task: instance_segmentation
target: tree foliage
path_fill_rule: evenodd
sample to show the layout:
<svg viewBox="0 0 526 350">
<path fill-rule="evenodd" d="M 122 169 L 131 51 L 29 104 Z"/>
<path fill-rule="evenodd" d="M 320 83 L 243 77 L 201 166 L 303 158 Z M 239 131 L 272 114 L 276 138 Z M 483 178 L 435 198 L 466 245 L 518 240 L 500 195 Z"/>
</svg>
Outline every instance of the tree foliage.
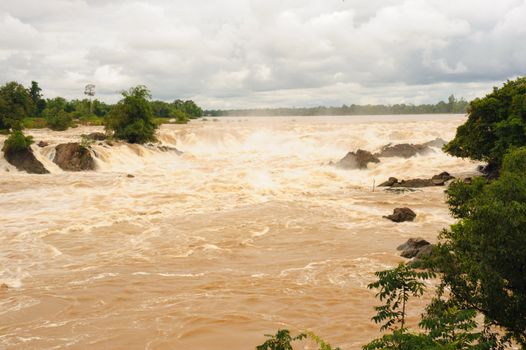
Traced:
<svg viewBox="0 0 526 350">
<path fill-rule="evenodd" d="M 505 153 L 512 147 L 520 147 L 526 145 L 526 76 L 515 80 L 506 82 L 501 88 L 496 88 L 483 98 L 478 98 L 470 102 L 468 110 L 468 120 L 458 128 L 455 138 L 445 146 L 444 150 L 454 156 L 467 157 L 472 159 L 486 161 L 492 164 L 500 165 Z"/>
<path fill-rule="evenodd" d="M 158 126 L 155 122 L 151 105 L 149 101 L 151 97 L 150 92 L 145 86 L 139 85 L 122 92 L 123 99 L 117 103 L 107 117 L 105 126 L 107 130 L 113 132 L 115 138 L 125 140 L 131 143 L 138 143 L 140 144 L 156 140 L 155 133 Z"/>
<path fill-rule="evenodd" d="M 438 246 L 434 267 L 443 274 L 442 282 L 451 292 L 451 299 L 462 307 L 478 310 L 493 324 L 504 328 L 509 336 L 526 347 L 526 174 L 526 147 L 509 152 L 504 158 L 500 178 L 491 182 L 479 178 L 471 184 L 455 182 L 448 191 L 448 201 L 452 214 L 461 220 L 442 232 L 443 243 Z"/>
<path fill-rule="evenodd" d="M 43 99 L 42 90 L 39 86 L 38 82 L 34 81 L 31 82 L 31 86 L 28 90 L 28 93 L 31 99 L 33 106 L 33 115 L 39 117 L 40 117 L 42 113 L 46 106 L 46 101 L 47 100 Z"/>
<path fill-rule="evenodd" d="M 32 111 L 32 102 L 28 92 L 22 85 L 16 82 L 10 82 L 0 87 L 0 130 L 8 130 L 10 129 L 19 130 L 23 128 L 22 120 L 30 115 Z"/>
</svg>

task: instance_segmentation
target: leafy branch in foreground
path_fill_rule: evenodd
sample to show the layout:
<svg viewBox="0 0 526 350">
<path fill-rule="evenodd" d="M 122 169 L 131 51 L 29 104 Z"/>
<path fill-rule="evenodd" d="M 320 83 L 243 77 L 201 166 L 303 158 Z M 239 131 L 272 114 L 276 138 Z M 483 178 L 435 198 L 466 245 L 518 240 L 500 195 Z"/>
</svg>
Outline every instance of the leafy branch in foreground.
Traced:
<svg viewBox="0 0 526 350">
<path fill-rule="evenodd" d="M 256 347 L 257 350 L 293 350 L 291 343 L 298 340 L 301 340 L 307 337 L 307 333 L 300 333 L 298 336 L 292 337 L 289 330 L 284 329 L 277 331 L 276 335 L 270 335 L 266 334 L 265 336 L 269 338 L 266 342 Z"/>
<path fill-rule="evenodd" d="M 419 272 L 402 263 L 398 267 L 394 269 L 376 272 L 375 274 L 379 279 L 377 281 L 368 285 L 368 289 L 380 289 L 376 296 L 381 301 L 385 301 L 385 305 L 374 307 L 378 314 L 371 319 L 376 323 L 386 322 L 380 328 L 382 331 L 390 329 L 396 329 L 397 323 L 400 330 L 405 330 L 405 325 L 406 307 L 410 296 L 417 297 L 423 295 L 425 288 L 424 280 L 435 277 L 432 273 L 424 271 Z"/>
<path fill-rule="evenodd" d="M 319 350 L 340 350 L 340 348 L 332 348 L 331 345 L 326 342 L 321 338 L 312 332 L 309 331 L 300 333 L 298 336 L 292 337 L 289 330 L 285 329 L 284 330 L 280 330 L 274 335 L 264 335 L 269 338 L 265 343 L 256 347 L 256 350 L 293 350 L 291 342 L 302 340 L 308 338 L 312 340 L 319 346 Z"/>
<path fill-rule="evenodd" d="M 478 332 L 479 325 L 476 321 L 477 311 L 469 308 L 464 308 L 452 301 L 442 298 L 444 286 L 440 283 L 436 296 L 428 306 L 418 326 L 423 330 L 419 333 L 410 332 L 405 325 L 405 319 L 407 312 L 407 303 L 411 296 L 416 297 L 422 296 L 425 291 L 424 280 L 435 277 L 434 272 L 422 271 L 417 271 L 411 266 L 401 264 L 396 268 L 375 273 L 379 279 L 367 287 L 380 289 L 376 296 L 381 300 L 385 300 L 385 305 L 374 308 L 379 312 L 371 319 L 376 323 L 386 322 L 382 325 L 381 330 L 392 330 L 390 332 L 364 346 L 364 350 L 385 350 L 389 349 L 410 350 L 458 350 L 468 350 L 501 349 L 501 345 L 494 334 L 490 331 L 489 324 L 485 323 L 483 331 Z"/>
</svg>

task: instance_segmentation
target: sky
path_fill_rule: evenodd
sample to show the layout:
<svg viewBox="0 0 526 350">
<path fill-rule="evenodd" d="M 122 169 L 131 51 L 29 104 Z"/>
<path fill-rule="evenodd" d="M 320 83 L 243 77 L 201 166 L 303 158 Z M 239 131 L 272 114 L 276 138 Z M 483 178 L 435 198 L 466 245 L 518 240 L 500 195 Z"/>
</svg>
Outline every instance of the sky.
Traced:
<svg viewBox="0 0 526 350">
<path fill-rule="evenodd" d="M 0 0 L 0 83 L 15 80 L 28 86 L 32 80 L 38 81 L 46 97 L 83 98 L 84 85 L 96 84 L 96 97 L 107 102 L 117 102 L 121 90 L 140 84 L 147 85 L 155 99 L 170 101 L 178 98 L 192 99 L 207 109 L 304 106 L 381 103 L 434 103 L 452 94 L 469 100 L 484 95 L 503 82 L 526 74 L 526 0 L 200 0 Z"/>
</svg>

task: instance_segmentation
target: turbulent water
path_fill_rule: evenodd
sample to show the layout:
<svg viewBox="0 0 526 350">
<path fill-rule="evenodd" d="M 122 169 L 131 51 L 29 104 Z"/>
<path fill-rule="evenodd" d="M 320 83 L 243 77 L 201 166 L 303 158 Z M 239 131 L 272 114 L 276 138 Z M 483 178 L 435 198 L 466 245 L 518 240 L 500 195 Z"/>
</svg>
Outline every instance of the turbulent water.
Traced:
<svg viewBox="0 0 526 350">
<path fill-rule="evenodd" d="M 465 117 L 448 115 L 426 116 L 254 118 L 223 118 L 218 121 L 196 121 L 183 126 L 164 125 L 160 130 L 160 142 L 185 152 L 181 155 L 151 147 L 116 143 L 113 147 L 95 143 L 97 171 L 74 173 L 63 172 L 51 161 L 56 143 L 78 141 L 81 134 L 100 130 L 96 127 L 71 129 L 65 132 L 30 130 L 36 141 L 49 141 L 48 147 L 31 146 L 51 175 L 27 175 L 0 159 L 0 284 L 8 285 L 0 290 L 0 349 L 252 349 L 264 340 L 264 335 L 285 327 L 295 331 L 310 329 L 341 349 L 357 349 L 379 333 L 370 321 L 375 303 L 374 293 L 365 286 L 374 279 L 374 271 L 391 267 L 401 261 L 395 247 L 410 237 L 420 236 L 435 242 L 437 231 L 453 222 L 444 203 L 444 187 L 427 188 L 402 195 L 371 188 L 391 176 L 402 178 L 429 177 L 445 170 L 457 176 L 474 171 L 477 164 L 445 155 L 441 150 L 408 159 L 386 158 L 364 170 L 342 170 L 326 165 L 359 148 L 375 151 L 388 143 L 421 143 L 440 137 L 448 141 Z M 418 215 L 414 223 L 395 224 L 381 217 L 399 206 L 410 206 Z M 410 311 L 414 317 L 422 310 L 415 308 Z"/>
</svg>

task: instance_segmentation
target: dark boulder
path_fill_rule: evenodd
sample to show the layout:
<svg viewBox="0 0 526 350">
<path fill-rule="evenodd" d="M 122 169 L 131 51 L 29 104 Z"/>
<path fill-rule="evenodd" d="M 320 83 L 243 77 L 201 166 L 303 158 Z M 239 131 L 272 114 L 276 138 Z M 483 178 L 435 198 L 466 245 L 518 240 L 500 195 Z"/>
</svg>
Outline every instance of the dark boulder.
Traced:
<svg viewBox="0 0 526 350">
<path fill-rule="evenodd" d="M 135 176 L 131 174 L 127 174 L 127 178 L 135 178 Z"/>
<path fill-rule="evenodd" d="M 45 174 L 50 173 L 39 160 L 37 160 L 31 148 L 29 148 L 24 150 L 10 151 L 5 152 L 4 155 L 5 159 L 19 170 L 24 171 L 31 174 Z"/>
<path fill-rule="evenodd" d="M 61 144 L 56 147 L 56 152 L 53 161 L 55 163 L 62 169 L 66 171 L 74 171 L 95 170 L 95 162 L 89 149 L 83 146 L 78 143 L 68 143 L 64 144 Z"/>
<path fill-rule="evenodd" d="M 402 251 L 400 255 L 403 257 L 408 258 L 412 258 L 417 256 L 422 250 L 426 250 L 427 248 L 426 247 L 431 245 L 429 242 L 421 238 L 411 238 L 403 244 L 397 247 L 397 250 Z"/>
<path fill-rule="evenodd" d="M 42 148 L 47 146 L 50 144 L 47 142 L 43 141 L 39 141 L 37 145 Z"/>
<path fill-rule="evenodd" d="M 455 179 L 455 177 L 451 175 L 447 172 L 443 172 L 441 173 L 433 176 L 432 179 L 440 179 L 446 181 L 448 181 L 452 179 Z"/>
<path fill-rule="evenodd" d="M 359 149 L 355 152 L 349 152 L 346 156 L 336 163 L 336 166 L 343 169 L 363 169 L 367 168 L 368 163 L 378 163 L 381 161 L 369 152 L 364 150 Z"/>
<path fill-rule="evenodd" d="M 429 146 L 416 144 L 411 144 L 403 143 L 405 144 L 388 145 L 384 146 L 379 152 L 374 155 L 377 157 L 398 157 L 409 158 L 414 156 L 418 154 L 423 154 L 430 151 Z"/>
<path fill-rule="evenodd" d="M 412 221 L 416 218 L 416 213 L 410 209 L 406 207 L 402 208 L 395 208 L 392 215 L 384 216 L 383 217 L 397 223 L 408 221 Z"/>
<path fill-rule="evenodd" d="M 391 187 L 398 183 L 398 179 L 394 177 L 390 177 L 388 180 L 380 184 L 379 187 Z"/>
</svg>

